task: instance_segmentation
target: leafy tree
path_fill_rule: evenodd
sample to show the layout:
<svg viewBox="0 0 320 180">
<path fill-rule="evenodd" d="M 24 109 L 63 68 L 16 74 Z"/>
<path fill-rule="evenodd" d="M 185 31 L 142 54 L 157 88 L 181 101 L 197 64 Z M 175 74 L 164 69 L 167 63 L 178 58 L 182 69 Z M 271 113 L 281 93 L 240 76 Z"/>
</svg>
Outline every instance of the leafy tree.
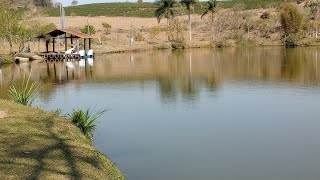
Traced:
<svg viewBox="0 0 320 180">
<path fill-rule="evenodd" d="M 47 7 L 53 7 L 53 3 L 52 0 L 34 0 L 35 5 L 38 6 L 49 8 Z"/>
<path fill-rule="evenodd" d="M 299 32 L 301 30 L 302 26 L 302 22 L 303 16 L 299 10 L 292 4 L 285 4 L 280 14 L 280 18 L 282 27 L 286 35 L 294 34 Z"/>
<path fill-rule="evenodd" d="M 160 0 L 155 3 L 159 5 L 159 7 L 155 12 L 155 16 L 156 16 L 159 23 L 162 18 L 163 17 L 167 18 L 167 24 L 169 24 L 171 17 L 172 19 L 175 15 L 175 10 L 177 3 L 177 1 L 175 0 Z"/>
<path fill-rule="evenodd" d="M 142 2 L 143 4 L 143 0 L 138 0 L 137 3 L 141 4 Z"/>
<path fill-rule="evenodd" d="M 6 39 L 8 41 L 10 49 L 10 53 L 14 52 L 12 50 L 14 40 L 16 40 L 16 36 L 19 32 L 20 30 L 20 26 L 19 24 L 22 19 L 23 14 L 20 10 L 13 8 L 12 4 L 7 0 L 1 0 L 0 3 L 1 3 L 0 10 L 0 37 L 2 37 Z"/>
<path fill-rule="evenodd" d="M 189 39 L 191 42 L 192 38 L 192 25 L 191 18 L 191 14 L 194 9 L 194 5 L 198 3 L 198 0 L 181 0 L 180 3 L 186 6 L 188 12 L 189 20 Z"/>
</svg>

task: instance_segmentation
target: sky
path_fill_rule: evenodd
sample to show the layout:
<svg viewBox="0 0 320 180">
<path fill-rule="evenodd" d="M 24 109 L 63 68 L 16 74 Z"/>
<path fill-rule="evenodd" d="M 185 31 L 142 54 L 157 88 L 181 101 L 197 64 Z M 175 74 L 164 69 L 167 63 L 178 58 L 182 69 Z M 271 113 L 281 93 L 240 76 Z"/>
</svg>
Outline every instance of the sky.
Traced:
<svg viewBox="0 0 320 180">
<path fill-rule="evenodd" d="M 99 3 L 114 2 L 126 2 L 127 0 L 78 0 L 79 4 L 84 4 Z M 65 6 L 70 6 L 72 1 L 73 0 L 55 0 L 55 2 L 60 2 Z M 154 0 L 144 0 L 144 2 L 151 2 Z M 138 0 L 128 0 L 130 2 L 135 2 Z"/>
</svg>

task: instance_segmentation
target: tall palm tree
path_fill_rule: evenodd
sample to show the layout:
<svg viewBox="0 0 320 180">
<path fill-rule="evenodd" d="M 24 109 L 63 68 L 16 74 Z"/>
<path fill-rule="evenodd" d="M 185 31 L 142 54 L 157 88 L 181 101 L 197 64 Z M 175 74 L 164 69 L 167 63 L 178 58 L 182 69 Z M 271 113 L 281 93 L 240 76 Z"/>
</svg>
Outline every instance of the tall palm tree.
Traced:
<svg viewBox="0 0 320 180">
<path fill-rule="evenodd" d="M 192 34 L 191 19 L 191 12 L 194 8 L 194 5 L 198 3 L 198 0 L 181 0 L 180 3 L 186 6 L 187 10 L 188 10 L 189 20 L 189 39 L 191 42 L 192 38 Z"/>
<path fill-rule="evenodd" d="M 212 32 L 214 31 L 213 27 L 214 19 L 214 13 L 216 12 L 217 2 L 216 0 L 210 0 L 207 2 L 207 6 L 201 17 L 202 18 L 208 14 L 210 11 L 211 13 L 211 18 L 212 28 Z"/>
<path fill-rule="evenodd" d="M 176 0 L 159 0 L 155 3 L 159 5 L 159 7 L 155 12 L 155 16 L 156 16 L 159 23 L 162 18 L 163 17 L 167 18 L 167 24 L 169 24 L 170 19 L 175 16 L 175 9 L 177 2 Z"/>
</svg>

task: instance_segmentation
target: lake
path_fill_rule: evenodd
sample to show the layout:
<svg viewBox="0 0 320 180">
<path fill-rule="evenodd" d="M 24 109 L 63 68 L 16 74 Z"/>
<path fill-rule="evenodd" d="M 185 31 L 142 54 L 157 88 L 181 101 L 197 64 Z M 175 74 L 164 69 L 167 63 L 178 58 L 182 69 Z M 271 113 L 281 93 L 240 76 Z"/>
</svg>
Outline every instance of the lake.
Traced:
<svg viewBox="0 0 320 180">
<path fill-rule="evenodd" d="M 23 73 L 31 73 L 32 80 L 43 82 L 46 86 L 34 104 L 48 110 L 59 108 L 68 113 L 77 108 L 110 109 L 99 120 L 98 128 L 94 133 L 94 145 L 110 158 L 130 180 L 193 180 L 197 179 L 206 180 L 212 179 L 227 180 L 269 180 L 273 179 L 290 180 L 316 180 L 320 178 L 320 47 L 287 49 L 279 47 L 251 48 L 197 49 L 170 51 L 168 50 L 104 55 L 97 55 L 95 60 L 86 62 L 17 64 L 1 67 L 0 74 L 1 91 L 0 97 L 7 98 L 7 90 L 12 81 L 21 79 Z"/>
</svg>

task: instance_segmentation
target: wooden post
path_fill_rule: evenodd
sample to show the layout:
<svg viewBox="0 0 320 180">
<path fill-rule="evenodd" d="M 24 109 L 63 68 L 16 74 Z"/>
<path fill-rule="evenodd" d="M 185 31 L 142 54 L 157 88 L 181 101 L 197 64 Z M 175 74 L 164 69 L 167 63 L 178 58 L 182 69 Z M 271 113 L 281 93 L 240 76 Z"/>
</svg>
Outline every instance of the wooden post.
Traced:
<svg viewBox="0 0 320 180">
<path fill-rule="evenodd" d="M 84 49 L 86 52 L 86 38 L 84 38 Z"/>
<path fill-rule="evenodd" d="M 65 33 L 65 51 L 67 51 L 67 33 Z"/>
<path fill-rule="evenodd" d="M 40 38 L 38 38 L 38 53 L 40 53 Z"/>
<path fill-rule="evenodd" d="M 77 37 L 77 53 L 79 53 L 79 39 Z"/>
<path fill-rule="evenodd" d="M 71 44 L 73 44 L 73 36 L 71 34 Z"/>
<path fill-rule="evenodd" d="M 89 37 L 89 51 L 91 48 L 91 39 Z"/>
<path fill-rule="evenodd" d="M 53 52 L 55 52 L 55 41 L 53 37 Z"/>
<path fill-rule="evenodd" d="M 46 52 L 49 52 L 49 42 L 50 44 L 49 40 L 46 39 Z"/>
</svg>

